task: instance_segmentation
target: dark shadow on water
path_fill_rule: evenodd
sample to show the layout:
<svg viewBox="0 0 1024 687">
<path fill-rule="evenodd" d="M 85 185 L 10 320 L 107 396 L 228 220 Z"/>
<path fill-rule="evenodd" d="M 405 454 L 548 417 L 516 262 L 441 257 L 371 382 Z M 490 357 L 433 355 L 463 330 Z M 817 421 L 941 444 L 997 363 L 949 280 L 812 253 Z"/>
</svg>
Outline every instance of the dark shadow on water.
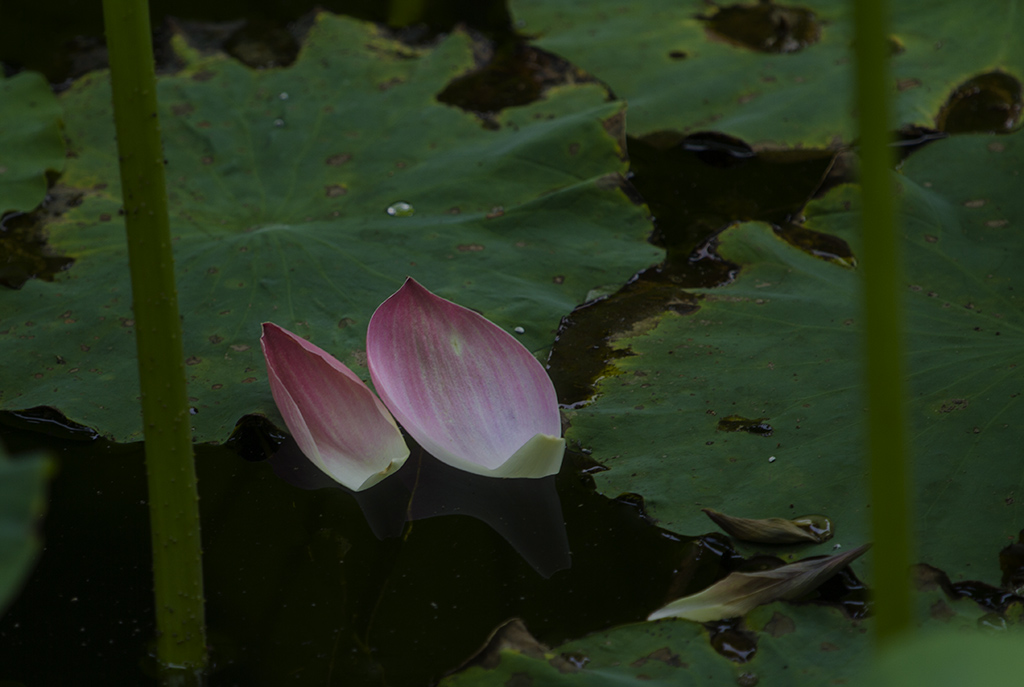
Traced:
<svg viewBox="0 0 1024 687">
<path fill-rule="evenodd" d="M 571 566 L 571 557 L 554 476 L 540 479 L 496 479 L 470 473 L 448 466 L 418 449 L 395 475 L 364 491 L 354 492 L 335 482 L 307 460 L 293 440 L 283 445 L 270 461 L 275 474 L 294 486 L 305 489 L 338 489 L 351 495 L 359 505 L 372 531 L 380 539 L 401 535 L 407 522 L 449 515 L 467 515 L 487 524 L 527 561 L 544 579 Z"/>
</svg>

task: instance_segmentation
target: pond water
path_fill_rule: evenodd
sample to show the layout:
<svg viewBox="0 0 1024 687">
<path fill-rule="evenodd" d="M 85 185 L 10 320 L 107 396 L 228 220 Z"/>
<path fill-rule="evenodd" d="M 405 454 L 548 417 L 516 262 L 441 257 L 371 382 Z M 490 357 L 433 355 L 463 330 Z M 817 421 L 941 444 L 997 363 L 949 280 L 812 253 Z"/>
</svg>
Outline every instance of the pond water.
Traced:
<svg viewBox="0 0 1024 687">
<path fill-rule="evenodd" d="M 425 476 L 445 469 L 417 450 L 396 478 L 362 496 L 289 474 L 280 435 L 259 418 L 247 418 L 227 446 L 197 446 L 212 685 L 389 685 L 397 687 L 432 684 L 472 659 L 495 629 L 514 617 L 522 619 L 532 635 L 549 647 L 612 626 L 641 620 L 667 600 L 697 591 L 732 570 L 766 564 L 740 558 L 724 535 L 696 532 L 684 537 L 660 528 L 646 516 L 641 496 L 597 494 L 590 474 L 601 469 L 577 446 L 568 452 L 561 473 L 515 493 L 498 509 L 485 484 L 468 482 L 465 501 L 429 500 Z M 0 441 L 13 455 L 42 448 L 58 458 L 42 533 L 45 548 L 22 593 L 0 620 L 0 684 L 156 684 L 147 501 L 141 444 L 116 445 L 50 416 L 3 414 Z M 800 228 L 795 221 L 806 201 L 848 177 L 832 152 L 809 150 L 756 153 L 742 142 L 715 134 L 661 132 L 628 140 L 631 191 L 654 215 L 652 242 L 668 250 L 666 260 L 643 271 L 616 293 L 579 308 L 564 319 L 548 361 L 561 404 L 568 409 L 585 403 L 616 353 L 608 344 L 609 336 L 668 308 L 684 314 L 695 307 L 685 289 L 732 280 L 735 267 L 715 256 L 715 234 L 732 222 L 767 221 L 782 238 L 825 259 L 842 262 L 853 257 L 844 242 Z M 0 24 L 4 64 L 40 70 L 58 85 L 101 63 L 99 17 L 71 3 L 47 41 L 26 39 L 51 22 L 52 4 Z M 296 48 L 280 31 L 310 8 L 274 2 L 221 4 L 212 17 L 200 3 L 173 5 L 176 17 L 223 23 L 209 34 L 249 64 L 285 64 Z M 418 41 L 463 21 L 493 39 L 502 63 L 490 86 L 499 92 L 525 81 L 535 84 L 567 67 L 514 41 L 503 4 L 453 2 L 431 6 L 427 19 L 432 28 L 405 32 Z M 822 599 L 857 618 L 866 613 L 864 587 L 848 572 L 822 591 Z M 748 660 L 756 648 L 735 624 L 708 627 L 714 647 L 734 660 Z M 326 8 L 377 21 L 389 19 L 383 4 L 329 3 Z M 468 107 L 485 85 L 475 84 L 465 93 L 449 88 L 445 101 Z M 424 503 L 417 519 L 405 519 L 411 503 Z M 155 3 L 154 15 L 162 21 L 170 4 Z M 76 35 L 70 50 L 53 50 Z"/>
</svg>

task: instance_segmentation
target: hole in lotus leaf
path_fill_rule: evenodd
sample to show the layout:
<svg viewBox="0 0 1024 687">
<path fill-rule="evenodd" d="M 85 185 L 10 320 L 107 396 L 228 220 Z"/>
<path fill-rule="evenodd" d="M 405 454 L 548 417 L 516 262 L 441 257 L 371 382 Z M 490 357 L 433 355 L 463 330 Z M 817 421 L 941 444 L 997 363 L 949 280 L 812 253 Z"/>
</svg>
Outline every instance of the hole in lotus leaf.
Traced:
<svg viewBox="0 0 1024 687">
<path fill-rule="evenodd" d="M 856 266 L 857 261 L 846 241 L 835 235 L 818 232 L 797 224 L 788 223 L 775 229 L 775 233 L 792 245 L 810 254 L 841 266 L 851 268 Z"/>
<path fill-rule="evenodd" d="M 86 441 L 90 442 L 99 439 L 100 435 L 93 429 L 71 421 L 53 407 L 39 406 L 24 410 L 7 412 L 0 412 L 0 424 L 19 430 L 39 433 L 62 440 Z"/>
<path fill-rule="evenodd" d="M 643 271 L 619 291 L 585 304 L 563 319 L 549 359 L 549 369 L 563 406 L 576 407 L 592 398 L 594 381 L 604 375 L 616 374 L 611 362 L 629 353 L 608 347 L 609 338 L 646 322 L 656 323 L 656 317 L 666 310 L 688 315 L 700 308 L 685 288 L 714 286 L 732 280 L 736 267 L 716 255 L 715 234 L 734 221 L 759 220 L 778 225 L 789 224 L 822 184 L 836 154 L 827 150 L 753 151 L 744 141 L 712 133 L 686 135 L 676 132 L 658 132 L 639 139 L 630 137 L 627 142 L 631 161 L 630 184 L 648 205 L 654 215 L 655 231 L 651 241 L 668 249 L 666 263 Z M 840 241 L 828 243 L 813 248 L 841 260 L 851 252 Z"/>
<path fill-rule="evenodd" d="M 81 194 L 61 187 L 53 187 L 40 207 L 29 213 L 11 212 L 0 218 L 0 253 L 4 258 L 0 265 L 0 284 L 12 289 L 20 289 L 28 280 L 36 278 L 52 282 L 57 273 L 67 270 L 74 262 L 74 258 L 58 255 L 47 244 L 44 226 L 45 221 L 62 213 L 68 208 L 80 203 Z"/>
<path fill-rule="evenodd" d="M 792 53 L 818 42 L 821 36 L 821 26 L 812 11 L 803 8 L 778 5 L 768 1 L 750 5 L 732 5 L 720 8 L 710 17 L 697 17 L 705 21 L 709 33 L 732 44 L 767 53 Z"/>
<path fill-rule="evenodd" d="M 850 568 L 846 567 L 842 569 L 833 577 L 821 584 L 816 591 L 817 597 L 814 602 L 837 606 L 848 617 L 852 619 L 862 619 L 867 617 L 869 612 L 868 588 L 863 582 L 859 580 Z"/>
<path fill-rule="evenodd" d="M 717 431 L 736 432 L 745 432 L 759 436 L 766 437 L 772 436 L 774 430 L 771 425 L 767 423 L 767 418 L 748 419 L 737 415 L 731 415 L 717 421 Z"/>
<path fill-rule="evenodd" d="M 990 611 L 1002 614 L 1019 604 L 1024 604 L 1024 598 L 1013 590 L 1001 589 L 985 583 L 971 580 L 957 582 L 953 583 L 945 572 L 927 564 L 919 564 L 912 567 L 913 579 L 917 588 L 924 591 L 940 588 L 950 599 L 968 598 Z M 1002 568 L 1002 557 L 1000 563 Z"/>
<path fill-rule="evenodd" d="M 732 222 L 757 220 L 780 226 L 798 217 L 803 207 L 822 184 L 834 161 L 835 152 L 827 150 L 773 150 L 755 151 L 744 141 L 716 133 L 700 132 L 688 135 L 669 130 L 627 140 L 631 163 L 630 181 L 648 204 L 654 217 L 655 229 L 652 242 L 669 250 L 669 262 L 680 271 L 688 271 L 684 265 L 672 262 L 684 256 L 688 258 L 705 245 L 710 237 Z M 716 282 L 692 280 L 690 286 L 713 286 Z M 724 275 L 719 271 L 715 276 L 721 279 Z"/>
<path fill-rule="evenodd" d="M 643 520 L 647 522 L 653 522 L 647 514 L 645 502 L 643 496 L 633 493 L 624 493 L 613 499 L 618 503 L 626 505 L 632 508 L 636 509 L 638 516 Z"/>
<path fill-rule="evenodd" d="M 756 673 L 748 672 L 744 672 L 737 676 L 736 683 L 738 687 L 756 687 L 759 682 L 759 677 Z"/>
<path fill-rule="evenodd" d="M 486 116 L 510 107 L 525 105 L 540 99 L 545 91 L 557 85 L 597 81 L 562 58 L 519 41 L 506 41 L 498 45 L 476 36 L 477 68 L 469 73 L 454 79 L 437 95 L 437 101 L 485 116 L 491 128 L 498 126 Z"/>
<path fill-rule="evenodd" d="M 1016 127 L 1020 120 L 1023 103 L 1021 84 L 1016 78 L 1001 72 L 991 72 L 973 77 L 956 88 L 940 111 L 936 119 L 936 128 L 949 133 L 1008 133 Z"/>
<path fill-rule="evenodd" d="M 727 168 L 736 166 L 748 159 L 756 157 L 754 150 L 742 140 L 716 132 L 699 132 L 689 135 L 680 143 L 680 147 L 686 151 L 693 152 L 699 160 L 712 167 Z"/>
<path fill-rule="evenodd" d="M 245 460 L 252 462 L 266 460 L 277 452 L 288 436 L 280 431 L 265 417 L 257 415 L 245 415 L 237 423 L 229 438 L 225 441 L 224 445 L 232 450 Z"/>
<path fill-rule="evenodd" d="M 717 653 L 736 663 L 745 663 L 751 660 L 757 652 L 757 646 L 756 635 L 744 628 L 742 618 L 734 618 L 729 620 L 704 623 L 704 627 L 709 631 L 711 644 Z"/>
<path fill-rule="evenodd" d="M 563 406 L 577 407 L 590 401 L 594 393 L 593 384 L 600 376 L 618 374 L 610 363 L 629 354 L 627 350 L 611 348 L 609 342 L 615 335 L 646 323 L 655 323 L 658 315 L 668 309 L 681 315 L 694 312 L 699 308 L 695 298 L 660 270 L 650 270 L 640 275 L 614 294 L 582 305 L 562 320 L 548 360 L 548 370 Z"/>
<path fill-rule="evenodd" d="M 1018 594 L 1024 593 L 1024 529 L 1018 534 L 1018 542 L 1010 544 L 999 553 L 999 562 L 1002 575 L 1001 583 L 1004 588 L 1011 590 Z"/>
<path fill-rule="evenodd" d="M 909 125 L 898 130 L 896 135 L 896 139 L 892 144 L 902 160 L 929 143 L 949 137 L 946 132 L 913 125 Z"/>
<path fill-rule="evenodd" d="M 250 18 L 226 40 L 223 50 L 248 66 L 255 68 L 267 68 L 287 66 L 293 63 L 298 55 L 299 44 L 294 35 L 279 24 L 265 19 Z"/>
</svg>

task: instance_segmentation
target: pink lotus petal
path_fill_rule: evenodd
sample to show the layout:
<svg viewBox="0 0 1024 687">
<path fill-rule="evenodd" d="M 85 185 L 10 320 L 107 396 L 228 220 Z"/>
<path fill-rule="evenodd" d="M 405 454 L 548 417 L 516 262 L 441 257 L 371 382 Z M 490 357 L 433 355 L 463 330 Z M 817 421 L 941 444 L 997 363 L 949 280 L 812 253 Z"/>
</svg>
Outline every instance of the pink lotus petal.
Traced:
<svg viewBox="0 0 1024 687">
<path fill-rule="evenodd" d="M 367 338 L 368 366 L 377 392 L 408 433 L 426 450 L 447 464 L 481 474 L 505 477 L 538 477 L 557 473 L 565 449 L 555 391 L 546 371 L 533 355 L 512 336 L 477 313 L 438 297 L 409 277 L 403 286 L 380 306 L 371 318 Z"/>
<path fill-rule="evenodd" d="M 409 455 L 409 450 L 391 414 L 355 373 L 320 348 L 272 323 L 264 323 L 261 343 L 266 361 L 272 394 L 289 430 L 306 456 L 329 476 L 345 486 L 357 491 L 368 488 L 399 468 Z"/>
</svg>

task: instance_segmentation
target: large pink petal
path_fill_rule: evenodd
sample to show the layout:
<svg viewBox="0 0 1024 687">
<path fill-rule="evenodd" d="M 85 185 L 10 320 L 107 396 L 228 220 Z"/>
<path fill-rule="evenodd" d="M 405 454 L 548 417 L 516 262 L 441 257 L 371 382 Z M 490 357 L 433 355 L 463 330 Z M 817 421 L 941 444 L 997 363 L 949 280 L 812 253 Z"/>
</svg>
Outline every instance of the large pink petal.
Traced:
<svg viewBox="0 0 1024 687">
<path fill-rule="evenodd" d="M 489 475 L 536 477 L 557 472 L 564 450 L 555 389 L 540 362 L 514 338 L 479 314 L 434 295 L 411 278 L 376 310 L 369 324 L 367 340 L 368 366 L 377 392 L 407 432 L 435 457 L 456 467 Z"/>
<path fill-rule="evenodd" d="M 338 482 L 354 490 L 365 489 L 397 470 L 407 458 L 409 450 L 392 416 L 370 389 L 347 367 L 318 347 L 273 323 L 264 323 L 261 343 L 266 361 L 272 394 L 289 430 L 306 456 L 323 471 Z"/>
</svg>

